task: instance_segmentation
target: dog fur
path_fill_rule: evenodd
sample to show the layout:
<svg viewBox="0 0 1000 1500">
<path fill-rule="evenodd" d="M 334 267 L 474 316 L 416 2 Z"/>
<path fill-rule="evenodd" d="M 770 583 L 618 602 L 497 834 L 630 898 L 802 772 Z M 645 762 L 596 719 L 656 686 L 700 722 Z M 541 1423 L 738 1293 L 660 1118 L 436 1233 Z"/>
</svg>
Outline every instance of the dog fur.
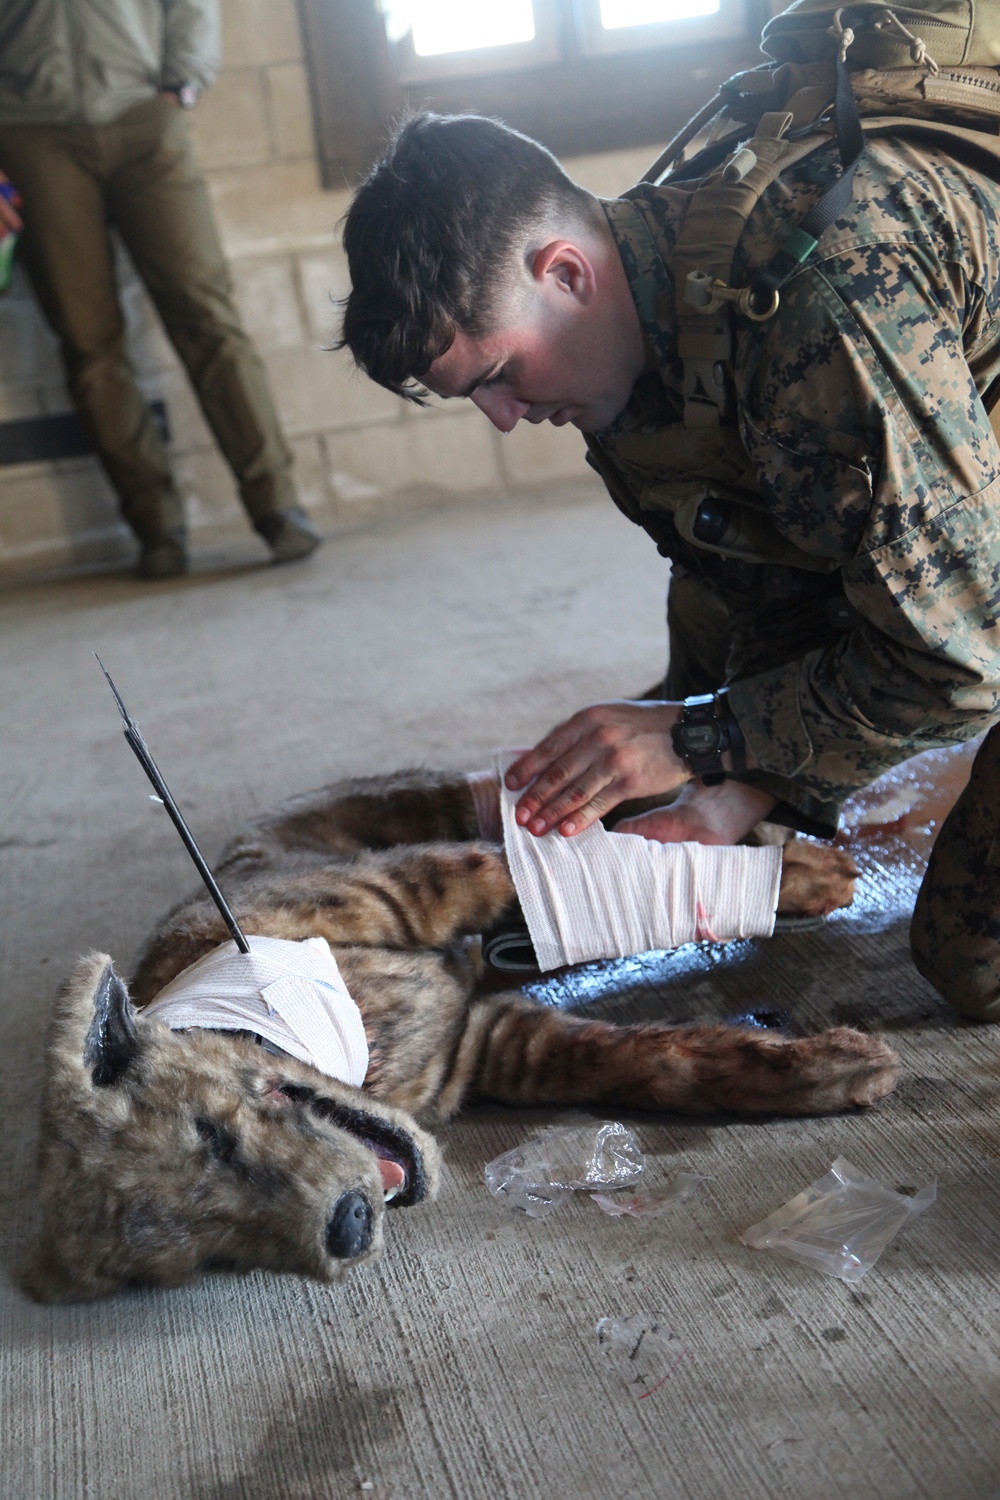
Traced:
<svg viewBox="0 0 1000 1500">
<path fill-rule="evenodd" d="M 704 1113 L 812 1115 L 872 1104 L 893 1089 L 898 1059 L 881 1039 L 842 1027 L 799 1040 L 725 1026 L 615 1025 L 584 1019 L 484 985 L 475 937 L 517 906 L 503 848 L 482 841 L 465 778 L 416 772 L 340 784 L 298 798 L 239 832 L 218 861 L 217 875 L 244 932 L 291 939 L 325 936 L 364 1020 L 371 1063 L 362 1090 L 337 1082 L 243 1033 L 169 1030 L 142 1012 L 168 981 L 230 935 L 207 897 L 183 902 L 160 923 L 142 948 L 128 990 L 104 953 L 82 958 L 60 994 L 49 1039 L 40 1153 L 43 1224 L 23 1285 L 39 1301 L 62 1301 L 110 1294 L 130 1285 L 178 1286 L 209 1272 L 266 1269 L 334 1281 L 382 1249 L 386 1206 L 379 1158 L 403 1166 L 406 1184 L 389 1206 L 407 1206 L 437 1192 L 439 1148 L 415 1118 L 445 1120 L 470 1101 Z M 843 851 L 802 843 L 785 846 L 779 912 L 818 913 L 850 902 L 856 871 Z"/>
</svg>

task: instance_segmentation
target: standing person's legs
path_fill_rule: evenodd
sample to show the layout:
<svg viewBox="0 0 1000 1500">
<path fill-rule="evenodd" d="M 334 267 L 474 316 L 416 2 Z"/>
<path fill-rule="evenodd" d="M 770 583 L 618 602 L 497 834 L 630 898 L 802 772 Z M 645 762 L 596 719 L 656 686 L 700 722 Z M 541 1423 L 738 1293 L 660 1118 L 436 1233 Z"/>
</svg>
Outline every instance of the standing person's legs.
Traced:
<svg viewBox="0 0 1000 1500">
<path fill-rule="evenodd" d="M 319 535 L 298 505 L 291 475 L 292 458 L 280 427 L 262 360 L 244 329 L 234 303 L 231 280 L 214 222 L 207 190 L 196 163 L 185 116 L 171 99 L 158 98 L 129 112 L 108 129 L 115 131 L 117 160 L 109 191 L 110 212 L 169 335 L 187 370 L 214 435 L 238 482 L 241 499 L 257 531 L 269 542 L 278 561 L 308 554 L 320 541 Z"/>
<path fill-rule="evenodd" d="M 975 759 L 967 787 L 940 829 L 918 897 L 910 929 L 911 950 L 918 970 L 959 1011 L 970 1019 L 1000 1021 L 1000 724 L 991 730 Z"/>
<path fill-rule="evenodd" d="M 183 566 L 183 513 L 160 434 L 139 389 L 124 346 L 125 325 L 118 299 L 102 179 L 103 165 L 99 130 L 86 127 L 0 127 L 0 164 L 24 198 L 21 254 L 42 310 L 58 338 L 69 391 L 120 500 L 123 517 L 143 544 L 143 559 L 161 556 L 174 565 L 161 571 L 179 571 Z"/>
</svg>

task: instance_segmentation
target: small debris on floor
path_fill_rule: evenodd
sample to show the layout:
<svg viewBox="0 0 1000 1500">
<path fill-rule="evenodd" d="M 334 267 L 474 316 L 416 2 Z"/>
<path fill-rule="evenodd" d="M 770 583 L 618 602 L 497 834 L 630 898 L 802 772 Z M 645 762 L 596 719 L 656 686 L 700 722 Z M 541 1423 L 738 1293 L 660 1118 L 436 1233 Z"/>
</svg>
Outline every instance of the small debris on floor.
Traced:
<svg viewBox="0 0 1000 1500">
<path fill-rule="evenodd" d="M 660 1314 L 642 1313 L 622 1318 L 603 1317 L 596 1325 L 598 1343 L 612 1369 L 623 1379 L 638 1400 L 645 1399 L 661 1388 L 672 1376 L 689 1350 L 682 1340 L 670 1329 Z"/>
</svg>

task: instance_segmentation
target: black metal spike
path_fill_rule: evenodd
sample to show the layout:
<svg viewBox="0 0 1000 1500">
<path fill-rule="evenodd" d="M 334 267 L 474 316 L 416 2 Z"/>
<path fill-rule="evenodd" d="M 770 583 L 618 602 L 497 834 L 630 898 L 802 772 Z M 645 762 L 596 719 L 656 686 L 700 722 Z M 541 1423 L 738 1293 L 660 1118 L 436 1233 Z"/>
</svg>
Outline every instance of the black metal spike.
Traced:
<svg viewBox="0 0 1000 1500">
<path fill-rule="evenodd" d="M 123 723 L 125 737 L 167 811 L 198 870 L 201 877 L 240 951 L 246 954 L 250 953 L 250 945 L 238 924 L 195 840 L 146 745 L 140 729 L 129 713 L 115 684 L 96 651 L 95 657 L 114 695 Z"/>
</svg>

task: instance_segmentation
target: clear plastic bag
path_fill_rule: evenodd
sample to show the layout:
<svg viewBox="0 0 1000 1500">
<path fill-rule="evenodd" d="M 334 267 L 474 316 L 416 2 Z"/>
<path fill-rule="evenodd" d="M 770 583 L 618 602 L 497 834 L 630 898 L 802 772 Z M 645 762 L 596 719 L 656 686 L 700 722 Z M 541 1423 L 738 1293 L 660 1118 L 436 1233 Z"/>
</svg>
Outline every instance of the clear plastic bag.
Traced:
<svg viewBox="0 0 1000 1500">
<path fill-rule="evenodd" d="M 646 1313 L 623 1318 L 601 1318 L 596 1326 L 598 1343 L 610 1366 L 627 1384 L 637 1399 L 644 1399 L 668 1381 L 688 1351 L 687 1347 L 658 1314 Z"/>
<path fill-rule="evenodd" d="M 602 1193 L 591 1193 L 592 1200 L 610 1217 L 658 1217 L 669 1207 L 690 1197 L 697 1188 L 710 1178 L 700 1173 L 679 1172 L 664 1188 L 629 1197 L 611 1198 Z"/>
<path fill-rule="evenodd" d="M 878 1182 L 841 1157 L 835 1160 L 830 1171 L 740 1237 L 751 1248 L 768 1249 L 780 1255 L 803 1262 L 852 1284 L 862 1280 L 900 1228 L 935 1202 L 936 1185 L 930 1183 L 910 1198 Z"/>
<path fill-rule="evenodd" d="M 573 1191 L 629 1187 L 638 1182 L 646 1164 L 634 1133 L 619 1122 L 593 1122 L 582 1126 L 556 1127 L 489 1162 L 485 1168 L 486 1186 L 492 1195 L 507 1206 L 521 1209 L 531 1217 L 542 1218 L 553 1212 Z"/>
</svg>

